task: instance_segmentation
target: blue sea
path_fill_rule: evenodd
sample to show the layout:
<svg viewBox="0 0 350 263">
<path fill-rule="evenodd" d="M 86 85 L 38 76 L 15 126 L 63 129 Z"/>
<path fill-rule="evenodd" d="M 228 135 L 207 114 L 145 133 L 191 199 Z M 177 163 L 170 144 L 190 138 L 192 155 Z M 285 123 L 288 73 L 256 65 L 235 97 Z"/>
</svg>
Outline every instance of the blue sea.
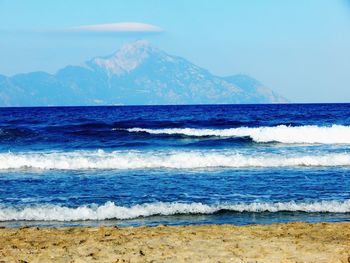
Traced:
<svg viewBox="0 0 350 263">
<path fill-rule="evenodd" d="M 350 104 L 286 104 L 280 105 L 134 106 L 86 107 L 0 108 L 0 226 L 16 227 L 26 225 L 49 226 L 84 226 L 109 225 L 128 226 L 165 224 L 170 225 L 205 224 L 264 224 L 295 221 L 318 222 L 350 221 Z"/>
</svg>

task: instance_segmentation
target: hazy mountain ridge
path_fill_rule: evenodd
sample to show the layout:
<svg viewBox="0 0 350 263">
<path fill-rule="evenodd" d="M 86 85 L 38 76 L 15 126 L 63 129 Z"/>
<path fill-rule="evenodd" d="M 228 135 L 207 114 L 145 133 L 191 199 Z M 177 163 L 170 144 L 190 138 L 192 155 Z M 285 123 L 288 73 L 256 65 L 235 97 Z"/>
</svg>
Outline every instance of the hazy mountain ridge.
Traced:
<svg viewBox="0 0 350 263">
<path fill-rule="evenodd" d="M 207 104 L 240 103 L 282 103 L 288 100 L 263 85 L 259 81 L 244 75 L 238 75 L 227 77 L 219 77 L 212 74 L 208 71 L 180 57 L 170 55 L 150 45 L 144 41 L 137 41 L 123 47 L 111 56 L 94 58 L 79 66 L 68 66 L 60 70 L 55 74 L 50 74 L 43 72 L 35 72 L 8 77 L 0 75 L 0 106 L 18 106 L 77 105 L 102 105 L 161 104 Z"/>
</svg>

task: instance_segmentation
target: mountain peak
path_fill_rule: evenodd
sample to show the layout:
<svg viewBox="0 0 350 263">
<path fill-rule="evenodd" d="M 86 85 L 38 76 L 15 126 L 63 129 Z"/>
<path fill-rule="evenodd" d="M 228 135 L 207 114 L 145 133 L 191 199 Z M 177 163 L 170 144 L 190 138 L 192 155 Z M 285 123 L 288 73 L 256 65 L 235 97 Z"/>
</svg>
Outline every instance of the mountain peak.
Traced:
<svg viewBox="0 0 350 263">
<path fill-rule="evenodd" d="M 152 49 L 152 47 L 149 41 L 145 40 L 138 40 L 133 42 L 124 44 L 120 49 L 119 52 L 123 51 L 124 52 L 134 52 L 141 49 Z"/>
<path fill-rule="evenodd" d="M 139 40 L 134 42 L 123 45 L 120 49 L 111 56 L 103 57 L 99 57 L 95 58 L 87 64 L 93 64 L 96 68 L 96 66 L 102 68 L 110 75 L 121 75 L 130 72 L 136 68 L 144 61 L 149 57 L 151 52 L 155 52 L 157 49 L 151 46 L 149 42 L 144 40 Z"/>
<path fill-rule="evenodd" d="M 274 103 L 287 102 L 284 98 L 251 77 L 242 75 L 237 75 L 224 78 L 213 74 L 183 58 L 171 55 L 150 45 L 147 41 L 140 40 L 123 46 L 112 55 L 104 57 L 97 57 L 87 62 L 82 66 L 68 66 L 60 70 L 56 74 L 36 73 L 21 74 L 8 78 L 0 77 L 0 105 L 24 105 L 28 106 L 51 105 L 96 105 L 103 104 L 107 105 L 122 104 L 130 105 L 155 104 L 201 104 L 256 103 Z"/>
</svg>

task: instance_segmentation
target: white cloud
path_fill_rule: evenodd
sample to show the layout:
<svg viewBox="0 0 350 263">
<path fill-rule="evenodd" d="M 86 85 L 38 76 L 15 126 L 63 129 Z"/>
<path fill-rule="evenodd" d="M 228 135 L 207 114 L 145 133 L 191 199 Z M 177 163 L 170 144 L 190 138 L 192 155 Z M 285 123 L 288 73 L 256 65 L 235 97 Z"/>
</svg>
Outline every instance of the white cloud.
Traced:
<svg viewBox="0 0 350 263">
<path fill-rule="evenodd" d="M 116 32 L 125 33 L 157 33 L 164 32 L 162 31 L 164 30 L 157 26 L 151 24 L 132 22 L 124 22 L 120 23 L 99 24 L 91 25 L 86 25 L 75 27 L 68 29 L 69 32 L 93 32 L 110 33 Z"/>
</svg>

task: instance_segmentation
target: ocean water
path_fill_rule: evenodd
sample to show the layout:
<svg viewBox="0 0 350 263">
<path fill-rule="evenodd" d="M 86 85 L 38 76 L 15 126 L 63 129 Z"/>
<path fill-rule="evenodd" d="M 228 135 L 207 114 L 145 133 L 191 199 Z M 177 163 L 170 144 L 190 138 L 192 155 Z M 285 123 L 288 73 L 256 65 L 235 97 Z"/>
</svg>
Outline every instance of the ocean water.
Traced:
<svg viewBox="0 0 350 263">
<path fill-rule="evenodd" d="M 151 106 L 4 108 L 0 108 L 0 226 L 44 225 L 49 226 L 109 225 L 206 224 L 249 224 L 256 223 L 260 224 L 292 221 L 325 222 L 350 221 L 350 104 L 286 104 L 282 105 L 217 105 L 195 106 Z"/>
</svg>

